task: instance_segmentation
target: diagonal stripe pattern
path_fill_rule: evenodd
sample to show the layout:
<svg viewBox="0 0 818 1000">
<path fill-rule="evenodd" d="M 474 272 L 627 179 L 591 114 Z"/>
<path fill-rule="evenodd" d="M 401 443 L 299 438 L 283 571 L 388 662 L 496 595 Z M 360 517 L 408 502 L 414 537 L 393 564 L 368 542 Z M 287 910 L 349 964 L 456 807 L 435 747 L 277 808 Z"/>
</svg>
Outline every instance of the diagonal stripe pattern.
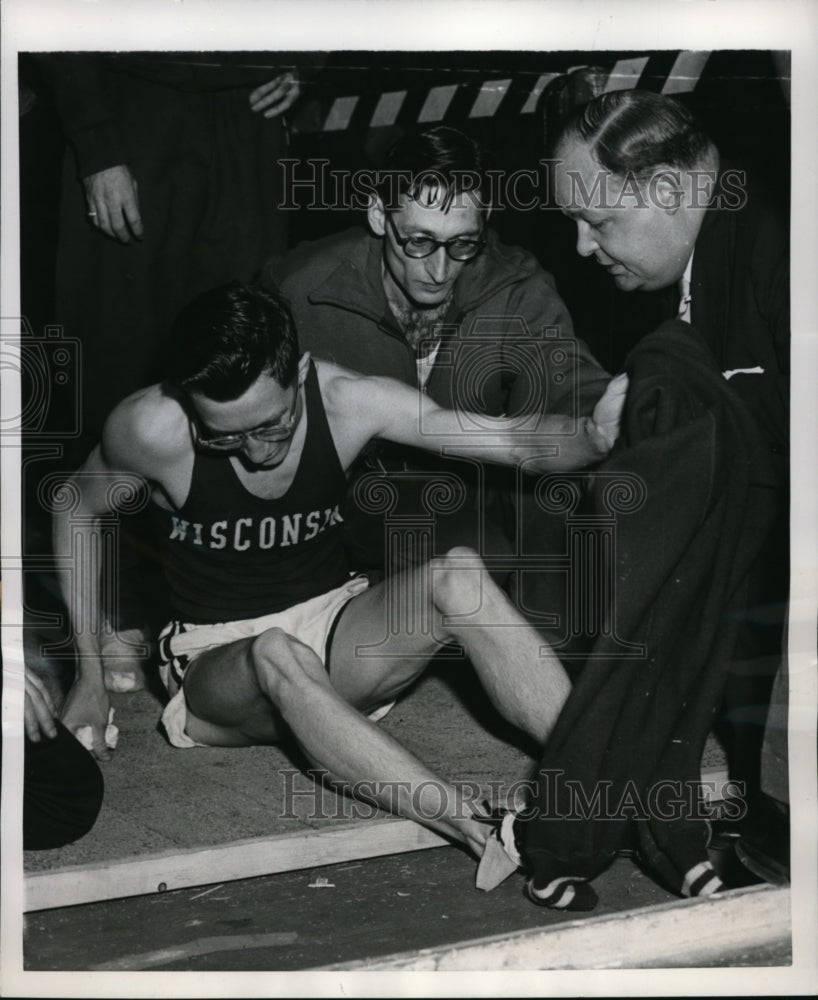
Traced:
<svg viewBox="0 0 818 1000">
<path fill-rule="evenodd" d="M 545 89 L 551 81 L 560 76 L 560 72 L 546 72 L 539 75 L 533 83 L 529 74 L 506 78 L 485 80 L 479 85 L 461 82 L 430 87 L 426 92 L 408 88 L 379 94 L 366 126 L 372 128 L 393 126 L 403 111 L 404 117 L 416 114 L 417 123 L 442 122 L 450 111 L 449 117 L 456 117 L 454 110 L 455 103 L 469 97 L 469 91 L 476 92 L 470 108 L 467 102 L 461 112 L 471 119 L 489 118 L 499 114 L 534 114 Z M 694 90 L 711 55 L 711 51 L 683 51 L 678 54 L 660 92 L 667 94 L 687 93 Z M 619 59 L 611 68 L 604 89 L 608 92 L 638 87 L 649 60 L 649 56 Z M 345 95 L 334 98 L 320 131 L 339 132 L 350 128 L 355 111 L 363 95 Z M 512 86 L 526 96 L 522 104 L 507 96 Z M 355 128 L 363 123 L 356 120 Z M 413 114 L 412 105 L 418 109 Z"/>
</svg>

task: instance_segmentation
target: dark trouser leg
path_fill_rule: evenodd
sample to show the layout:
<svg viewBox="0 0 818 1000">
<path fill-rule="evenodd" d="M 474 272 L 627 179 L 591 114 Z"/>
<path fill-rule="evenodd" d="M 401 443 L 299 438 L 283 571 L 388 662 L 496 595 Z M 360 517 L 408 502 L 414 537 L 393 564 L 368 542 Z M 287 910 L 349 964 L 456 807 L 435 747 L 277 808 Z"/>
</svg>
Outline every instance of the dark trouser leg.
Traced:
<svg viewBox="0 0 818 1000">
<path fill-rule="evenodd" d="M 788 713 L 789 685 L 787 661 L 785 656 L 776 674 L 774 682 L 761 751 L 761 786 L 763 793 L 781 803 L 789 803 L 788 734 Z"/>
<path fill-rule="evenodd" d="M 782 662 L 787 602 L 789 561 L 787 557 L 788 539 L 787 517 L 782 517 L 775 523 L 748 576 L 748 598 L 743 620 L 740 625 L 724 696 L 721 723 L 717 731 L 725 744 L 731 780 L 746 782 L 748 803 L 751 811 L 761 792 L 761 758 L 773 682 Z"/>
</svg>

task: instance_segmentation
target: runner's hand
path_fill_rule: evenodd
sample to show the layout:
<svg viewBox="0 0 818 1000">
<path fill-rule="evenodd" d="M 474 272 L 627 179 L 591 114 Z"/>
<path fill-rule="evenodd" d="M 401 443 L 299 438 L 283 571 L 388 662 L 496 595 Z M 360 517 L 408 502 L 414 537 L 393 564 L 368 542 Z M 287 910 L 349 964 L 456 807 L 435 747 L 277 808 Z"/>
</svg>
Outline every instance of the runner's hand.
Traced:
<svg viewBox="0 0 818 1000">
<path fill-rule="evenodd" d="M 82 678 L 78 678 L 68 694 L 61 715 L 61 722 L 76 736 L 79 729 L 87 726 L 90 730 L 91 746 L 89 747 L 94 757 L 103 761 L 111 759 L 111 752 L 106 744 L 105 733 L 108 722 L 110 704 L 108 695 L 103 685 L 90 683 Z"/>
<path fill-rule="evenodd" d="M 606 454 L 611 450 L 619 435 L 621 420 L 628 389 L 628 376 L 624 373 L 613 378 L 606 388 L 605 392 L 594 408 L 592 419 L 592 432 L 598 440 Z"/>
</svg>

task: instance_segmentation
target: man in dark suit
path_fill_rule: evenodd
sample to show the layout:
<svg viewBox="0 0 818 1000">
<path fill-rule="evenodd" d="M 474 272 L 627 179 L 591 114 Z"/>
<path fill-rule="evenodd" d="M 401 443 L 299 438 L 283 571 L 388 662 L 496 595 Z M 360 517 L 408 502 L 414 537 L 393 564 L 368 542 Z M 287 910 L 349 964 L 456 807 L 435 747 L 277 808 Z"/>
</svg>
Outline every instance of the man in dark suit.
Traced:
<svg viewBox="0 0 818 1000">
<path fill-rule="evenodd" d="M 722 719 L 734 777 L 747 781 L 750 807 L 760 802 L 759 756 L 772 679 L 779 667 L 788 587 L 789 295 L 788 243 L 785 230 L 763 198 L 748 185 L 745 172 L 725 165 L 714 142 L 702 131 L 686 108 L 673 99 L 645 91 L 622 91 L 601 95 L 580 109 L 563 127 L 554 146 L 556 201 L 577 226 L 577 253 L 597 260 L 621 291 L 659 292 L 667 312 L 699 329 L 730 385 L 756 420 L 768 450 L 769 488 L 775 495 L 779 513 L 751 573 L 746 608 L 735 651 Z M 763 789 L 780 802 L 788 801 L 786 770 Z M 765 739 L 786 743 L 786 728 L 768 726 Z M 786 700 L 786 683 L 775 684 Z"/>
</svg>

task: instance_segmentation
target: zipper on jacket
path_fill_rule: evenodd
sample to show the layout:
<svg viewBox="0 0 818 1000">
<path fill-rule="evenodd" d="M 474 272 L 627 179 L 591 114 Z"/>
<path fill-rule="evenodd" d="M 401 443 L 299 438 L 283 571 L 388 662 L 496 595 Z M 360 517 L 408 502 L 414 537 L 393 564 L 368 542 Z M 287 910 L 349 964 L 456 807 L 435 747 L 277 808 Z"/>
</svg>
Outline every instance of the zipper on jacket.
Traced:
<svg viewBox="0 0 818 1000">
<path fill-rule="evenodd" d="M 414 387 L 419 388 L 417 373 L 417 367 L 414 353 L 411 348 L 398 328 L 391 325 L 383 318 L 377 324 L 378 330 L 387 335 L 399 341 L 404 347 L 410 363 L 410 368 L 413 378 L 413 383 Z"/>
</svg>

